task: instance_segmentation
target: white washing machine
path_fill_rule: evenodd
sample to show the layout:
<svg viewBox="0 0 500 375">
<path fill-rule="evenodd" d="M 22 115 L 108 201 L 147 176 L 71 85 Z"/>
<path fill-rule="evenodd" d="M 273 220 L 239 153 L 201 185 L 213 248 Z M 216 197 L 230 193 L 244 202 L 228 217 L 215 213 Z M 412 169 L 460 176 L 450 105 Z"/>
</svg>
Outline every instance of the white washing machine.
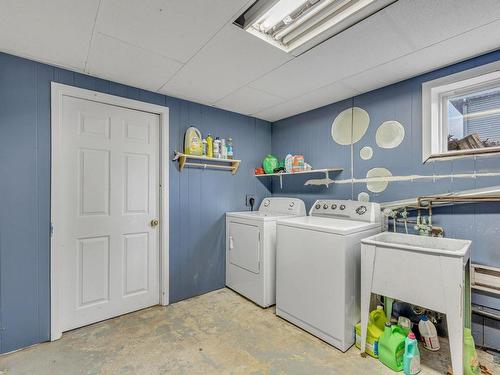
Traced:
<svg viewBox="0 0 500 375">
<path fill-rule="evenodd" d="M 349 349 L 354 343 L 354 326 L 360 319 L 360 240 L 381 231 L 380 204 L 345 200 L 317 200 L 306 217 L 281 219 L 277 221 L 277 257 L 276 314 L 318 337 L 342 351 Z"/>
<path fill-rule="evenodd" d="M 301 199 L 275 197 L 263 199 L 258 211 L 230 212 L 226 214 L 226 285 L 264 308 L 275 304 L 276 256 L 276 219 L 297 216 L 306 216 L 305 204 Z"/>
</svg>

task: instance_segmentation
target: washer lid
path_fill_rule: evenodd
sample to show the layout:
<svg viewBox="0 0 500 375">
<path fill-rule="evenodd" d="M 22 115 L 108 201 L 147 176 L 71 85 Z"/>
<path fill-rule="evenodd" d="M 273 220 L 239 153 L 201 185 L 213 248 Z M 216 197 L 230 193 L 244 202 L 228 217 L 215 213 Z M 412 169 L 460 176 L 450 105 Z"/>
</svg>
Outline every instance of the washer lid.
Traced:
<svg viewBox="0 0 500 375">
<path fill-rule="evenodd" d="M 347 235 L 375 228 L 380 228 L 381 224 L 379 223 L 371 223 L 359 221 L 324 217 L 306 216 L 307 217 L 285 218 L 277 220 L 277 225 L 292 227 L 300 229 L 314 230 L 341 235 Z"/>
</svg>

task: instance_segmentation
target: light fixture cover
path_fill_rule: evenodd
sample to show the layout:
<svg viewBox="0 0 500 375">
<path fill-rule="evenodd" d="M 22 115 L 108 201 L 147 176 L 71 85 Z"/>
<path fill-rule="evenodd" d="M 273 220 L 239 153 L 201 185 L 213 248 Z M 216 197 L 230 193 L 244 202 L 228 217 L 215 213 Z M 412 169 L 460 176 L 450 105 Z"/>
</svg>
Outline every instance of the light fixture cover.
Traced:
<svg viewBox="0 0 500 375">
<path fill-rule="evenodd" d="M 343 31 L 398 0 L 258 0 L 237 19 L 234 24 L 274 46 L 288 53 L 298 55 L 312 48 L 327 39 Z"/>
</svg>

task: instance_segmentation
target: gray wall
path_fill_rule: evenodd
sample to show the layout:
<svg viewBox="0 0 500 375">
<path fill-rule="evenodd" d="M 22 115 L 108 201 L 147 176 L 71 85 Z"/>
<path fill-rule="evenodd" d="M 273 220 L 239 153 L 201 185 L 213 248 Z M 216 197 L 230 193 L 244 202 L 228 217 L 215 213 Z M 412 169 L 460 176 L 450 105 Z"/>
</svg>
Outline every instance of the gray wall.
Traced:
<svg viewBox="0 0 500 375">
<path fill-rule="evenodd" d="M 244 210 L 245 193 L 253 193 L 260 199 L 270 192 L 253 177 L 253 168 L 271 148 L 271 132 L 270 123 L 245 116 L 122 85 L 0 53 L 0 352 L 6 352 L 49 339 L 50 307 L 49 270 L 50 170 L 50 82 L 53 81 L 170 107 L 170 151 L 182 149 L 184 129 L 194 125 L 204 133 L 209 131 L 216 135 L 233 138 L 236 156 L 243 160 L 236 177 L 225 171 L 187 169 L 179 174 L 176 163 L 170 163 L 170 297 L 173 302 L 223 287 L 225 278 L 224 215 L 225 211 Z"/>
</svg>

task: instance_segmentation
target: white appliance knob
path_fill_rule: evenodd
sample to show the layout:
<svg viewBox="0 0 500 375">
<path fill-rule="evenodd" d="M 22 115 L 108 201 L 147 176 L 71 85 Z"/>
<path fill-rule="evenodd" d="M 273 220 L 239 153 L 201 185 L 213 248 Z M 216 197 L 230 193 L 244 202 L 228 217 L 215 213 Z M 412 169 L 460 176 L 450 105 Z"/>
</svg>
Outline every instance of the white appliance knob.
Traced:
<svg viewBox="0 0 500 375">
<path fill-rule="evenodd" d="M 294 206 L 294 202 L 291 202 L 289 205 L 289 207 L 293 207 Z"/>
<path fill-rule="evenodd" d="M 321 206 L 319 203 L 315 205 L 316 210 L 317 209 L 320 209 L 321 207 Z"/>
<path fill-rule="evenodd" d="M 267 207 L 270 205 L 270 201 L 268 200 L 267 199 L 264 203 L 264 206 Z"/>
<path fill-rule="evenodd" d="M 340 205 L 340 210 L 343 210 L 347 207 L 345 205 Z"/>
<path fill-rule="evenodd" d="M 335 210 L 337 208 L 337 204 L 332 204 L 331 207 L 331 209 Z"/>
<path fill-rule="evenodd" d="M 326 205 L 325 203 L 323 206 L 324 209 L 327 209 L 328 207 L 327 203 Z"/>
<path fill-rule="evenodd" d="M 367 207 L 365 206 L 359 206 L 356 210 L 356 212 L 358 215 L 362 215 L 367 212 Z"/>
</svg>

